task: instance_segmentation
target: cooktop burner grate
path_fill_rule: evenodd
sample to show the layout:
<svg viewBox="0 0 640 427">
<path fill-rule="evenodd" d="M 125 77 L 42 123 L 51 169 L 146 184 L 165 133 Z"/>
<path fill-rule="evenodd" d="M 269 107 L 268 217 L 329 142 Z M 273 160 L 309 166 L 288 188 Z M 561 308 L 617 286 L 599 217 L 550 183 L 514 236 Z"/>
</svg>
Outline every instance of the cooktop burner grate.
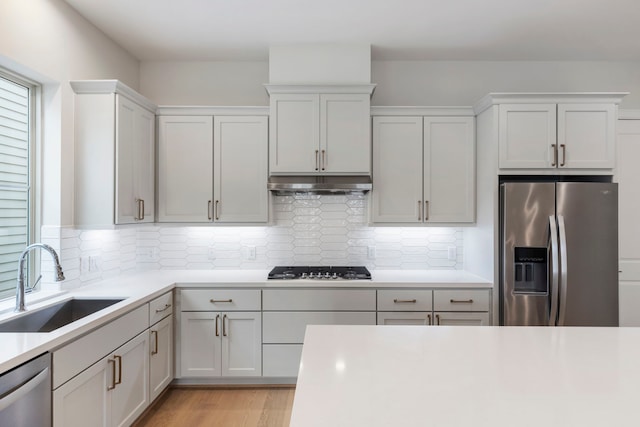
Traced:
<svg viewBox="0 0 640 427">
<path fill-rule="evenodd" d="M 367 268 L 363 266 L 277 266 L 272 269 L 268 275 L 268 279 L 282 280 L 305 279 L 332 280 L 366 280 L 371 279 L 371 275 Z"/>
</svg>

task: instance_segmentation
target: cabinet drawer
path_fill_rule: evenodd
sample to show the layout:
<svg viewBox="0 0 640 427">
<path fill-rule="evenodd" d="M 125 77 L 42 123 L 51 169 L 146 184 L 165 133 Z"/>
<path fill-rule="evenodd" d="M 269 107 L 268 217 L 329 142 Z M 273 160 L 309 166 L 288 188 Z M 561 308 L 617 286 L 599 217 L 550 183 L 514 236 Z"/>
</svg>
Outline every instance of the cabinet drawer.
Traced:
<svg viewBox="0 0 640 427">
<path fill-rule="evenodd" d="M 490 300 L 489 291 L 485 290 L 434 290 L 434 311 L 489 311 Z"/>
<path fill-rule="evenodd" d="M 433 324 L 433 316 L 431 311 L 427 312 L 377 312 L 377 325 L 417 325 L 428 326 Z"/>
<path fill-rule="evenodd" d="M 173 313 L 173 292 L 168 292 L 156 298 L 149 303 L 149 325 L 152 325 L 163 319 L 165 317 Z"/>
<path fill-rule="evenodd" d="M 263 343 L 286 344 L 302 344 L 307 325 L 375 325 L 376 321 L 376 317 L 375 312 L 263 312 Z"/>
<path fill-rule="evenodd" d="M 375 311 L 376 307 L 376 291 L 372 289 L 370 290 L 356 289 L 288 289 L 284 290 L 274 289 L 268 289 L 263 291 L 263 310 L 272 310 L 293 311 L 297 310 L 334 311 Z"/>
<path fill-rule="evenodd" d="M 432 311 L 432 290 L 379 290 L 377 293 L 377 311 Z"/>
<path fill-rule="evenodd" d="M 261 291 L 256 289 L 245 290 L 215 289 L 189 289 L 181 291 L 181 311 L 257 311 L 261 309 Z"/>
<path fill-rule="evenodd" d="M 295 377 L 298 375 L 303 345 L 299 344 L 267 344 L 263 346 L 263 376 L 268 377 Z"/>
</svg>

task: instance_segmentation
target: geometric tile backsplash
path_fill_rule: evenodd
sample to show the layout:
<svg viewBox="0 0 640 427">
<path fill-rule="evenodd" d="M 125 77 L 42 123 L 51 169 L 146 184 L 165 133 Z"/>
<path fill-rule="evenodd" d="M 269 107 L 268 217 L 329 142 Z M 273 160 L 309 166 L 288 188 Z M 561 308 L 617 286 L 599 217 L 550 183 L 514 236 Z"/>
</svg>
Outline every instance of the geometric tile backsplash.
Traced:
<svg viewBox="0 0 640 427">
<path fill-rule="evenodd" d="M 84 284 L 138 270 L 159 269 L 269 269 L 276 265 L 364 265 L 371 269 L 463 269 L 463 229 L 459 227 L 390 227 L 368 226 L 368 196 L 359 194 L 338 195 L 295 194 L 272 197 L 272 223 L 268 226 L 214 226 L 144 225 L 113 230 L 79 230 L 71 228 L 42 227 L 42 240 L 58 249 L 67 280 L 60 285 L 48 281 L 52 267 L 43 256 L 43 286 L 50 288 L 73 288 Z"/>
</svg>

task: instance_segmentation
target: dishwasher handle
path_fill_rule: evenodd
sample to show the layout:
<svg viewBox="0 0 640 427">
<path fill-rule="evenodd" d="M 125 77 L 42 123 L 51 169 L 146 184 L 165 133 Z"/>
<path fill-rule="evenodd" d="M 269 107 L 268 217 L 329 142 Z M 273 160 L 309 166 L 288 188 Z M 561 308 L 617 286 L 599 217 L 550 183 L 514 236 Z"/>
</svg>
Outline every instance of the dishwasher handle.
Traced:
<svg viewBox="0 0 640 427">
<path fill-rule="evenodd" d="M 20 399 L 28 394 L 40 384 L 47 379 L 49 372 L 49 368 L 47 367 L 34 376 L 2 396 L 0 396 L 0 412 L 2 411 Z"/>
</svg>

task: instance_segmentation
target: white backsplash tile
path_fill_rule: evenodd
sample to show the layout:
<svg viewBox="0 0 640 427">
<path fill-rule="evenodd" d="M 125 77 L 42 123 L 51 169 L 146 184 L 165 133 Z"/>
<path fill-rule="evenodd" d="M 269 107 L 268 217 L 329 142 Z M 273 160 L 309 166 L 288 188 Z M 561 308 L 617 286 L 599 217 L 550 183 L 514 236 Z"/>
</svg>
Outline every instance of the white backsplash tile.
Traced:
<svg viewBox="0 0 640 427">
<path fill-rule="evenodd" d="M 258 227 L 182 226 L 156 224 L 113 230 L 79 230 L 69 227 L 42 227 L 42 240 L 58 250 L 67 280 L 61 284 L 52 282 L 53 266 L 48 256 L 42 256 L 43 286 L 49 289 L 67 289 L 137 270 L 164 269 L 267 269 L 277 265 L 336 265 L 340 264 L 365 265 L 371 269 L 463 269 L 463 229 L 452 227 L 376 227 L 367 225 L 368 195 L 332 195 L 300 194 L 287 196 L 272 196 L 273 221 L 271 226 Z M 449 260 L 449 250 L 452 246 L 456 248 L 455 260 Z M 91 269 L 87 270 L 87 258 L 92 256 Z"/>
</svg>

